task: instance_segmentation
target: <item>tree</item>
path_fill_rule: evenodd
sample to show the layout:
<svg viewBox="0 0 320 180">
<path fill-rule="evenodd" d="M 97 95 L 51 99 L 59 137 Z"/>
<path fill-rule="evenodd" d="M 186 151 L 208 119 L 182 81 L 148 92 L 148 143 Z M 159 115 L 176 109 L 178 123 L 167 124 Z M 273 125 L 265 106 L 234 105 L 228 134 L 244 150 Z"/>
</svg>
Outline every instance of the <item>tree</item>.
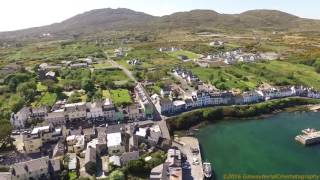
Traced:
<svg viewBox="0 0 320 180">
<path fill-rule="evenodd" d="M 12 145 L 12 143 L 13 141 L 10 135 L 11 135 L 12 129 L 13 129 L 9 121 L 5 120 L 0 120 L 0 149 L 6 148 L 9 143 L 11 147 Z"/>
<path fill-rule="evenodd" d="M 317 64 L 315 68 L 315 71 L 318 73 L 320 73 L 320 65 Z"/>
<path fill-rule="evenodd" d="M 35 97 L 37 92 L 36 91 L 36 83 L 34 82 L 24 82 L 26 83 L 19 84 L 16 89 L 17 93 L 18 93 L 23 97 L 25 98 L 26 102 L 32 102 L 34 100 L 34 96 Z"/>
<path fill-rule="evenodd" d="M 72 103 L 76 103 L 81 101 L 81 94 L 77 92 L 73 93 L 68 99 L 68 102 Z"/>
<path fill-rule="evenodd" d="M 112 172 L 109 176 L 109 180 L 125 180 L 125 176 L 123 172 L 120 170 L 116 170 Z"/>
<path fill-rule="evenodd" d="M 94 89 L 95 87 L 92 81 L 88 79 L 84 79 L 86 80 L 82 80 L 81 85 L 82 89 L 83 89 L 87 92 L 94 92 Z"/>
<path fill-rule="evenodd" d="M 145 163 L 146 162 L 142 159 L 137 159 L 139 160 L 135 160 L 129 161 L 127 167 L 128 167 L 128 171 L 132 174 L 140 174 L 145 172 L 145 167 L 144 169 Z"/>
</svg>

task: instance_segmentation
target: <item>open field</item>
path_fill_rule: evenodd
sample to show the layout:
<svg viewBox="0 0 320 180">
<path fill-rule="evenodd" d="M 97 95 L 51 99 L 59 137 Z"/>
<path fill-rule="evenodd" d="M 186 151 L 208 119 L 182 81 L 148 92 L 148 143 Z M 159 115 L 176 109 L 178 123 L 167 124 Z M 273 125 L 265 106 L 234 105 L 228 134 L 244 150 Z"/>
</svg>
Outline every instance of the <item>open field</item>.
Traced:
<svg viewBox="0 0 320 180">
<path fill-rule="evenodd" d="M 113 67 L 111 63 L 105 60 L 98 63 L 99 64 L 95 64 L 92 66 L 96 69 L 101 69 L 112 68 Z"/>
<path fill-rule="evenodd" d="M 177 58 L 178 55 L 184 55 L 191 59 L 196 59 L 200 57 L 198 54 L 194 53 L 189 51 L 179 50 L 180 51 L 168 52 L 169 55 L 175 58 Z"/>
<path fill-rule="evenodd" d="M 126 105 L 127 104 L 131 104 L 132 102 L 132 100 L 129 91 L 125 89 L 118 89 L 116 90 L 103 90 L 102 92 L 103 98 L 110 98 L 116 106 Z"/>
<path fill-rule="evenodd" d="M 292 63 L 284 61 L 271 61 L 267 62 L 263 62 L 246 64 L 238 64 L 236 65 L 218 68 L 205 68 L 195 67 L 191 68 L 192 72 L 200 77 L 203 81 L 213 83 L 217 88 L 224 89 L 230 89 L 235 88 L 245 90 L 253 89 L 261 84 L 265 82 L 275 85 L 303 85 L 320 89 L 320 74 L 317 73 L 313 67 L 301 64 Z"/>
<path fill-rule="evenodd" d="M 55 103 L 57 99 L 57 95 L 55 93 L 51 93 L 47 92 L 43 94 L 39 100 L 39 101 L 34 102 L 33 105 L 34 107 L 47 106 L 51 106 Z"/>
</svg>

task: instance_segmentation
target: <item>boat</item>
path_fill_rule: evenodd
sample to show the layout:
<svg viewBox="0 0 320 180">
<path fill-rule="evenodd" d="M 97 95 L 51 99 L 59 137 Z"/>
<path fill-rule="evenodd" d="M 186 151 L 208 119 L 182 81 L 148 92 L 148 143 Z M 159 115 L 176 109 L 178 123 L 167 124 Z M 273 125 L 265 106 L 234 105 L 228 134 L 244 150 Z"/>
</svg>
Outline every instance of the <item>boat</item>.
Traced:
<svg viewBox="0 0 320 180">
<path fill-rule="evenodd" d="M 302 130 L 302 133 L 306 134 L 306 135 L 311 133 L 316 132 L 316 129 L 311 128 L 307 128 L 307 129 Z"/>
<path fill-rule="evenodd" d="M 318 130 L 311 128 L 306 129 L 302 130 L 302 132 L 303 134 L 299 135 L 298 134 L 295 138 L 295 140 L 305 145 L 319 144 L 320 142 L 320 131 L 316 131 Z"/>
<path fill-rule="evenodd" d="M 212 175 L 213 173 L 212 172 L 211 163 L 209 162 L 204 162 L 203 165 L 204 178 L 206 179 L 210 179 L 213 178 Z"/>
</svg>

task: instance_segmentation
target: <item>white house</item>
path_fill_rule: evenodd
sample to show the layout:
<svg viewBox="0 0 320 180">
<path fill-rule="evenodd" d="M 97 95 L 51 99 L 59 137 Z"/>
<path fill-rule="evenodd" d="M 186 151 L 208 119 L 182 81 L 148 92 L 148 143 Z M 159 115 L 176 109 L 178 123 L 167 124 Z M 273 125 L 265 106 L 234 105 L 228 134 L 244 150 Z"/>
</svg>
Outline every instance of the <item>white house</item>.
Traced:
<svg viewBox="0 0 320 180">
<path fill-rule="evenodd" d="M 290 88 L 292 87 L 278 87 L 280 88 L 275 88 L 260 90 L 255 91 L 265 98 L 265 100 L 273 99 L 278 98 L 288 97 L 296 95 L 295 94 L 295 92 Z"/>
<path fill-rule="evenodd" d="M 166 86 L 162 88 L 161 87 L 160 93 L 161 97 L 171 97 L 172 95 L 172 88 L 170 86 Z"/>
<path fill-rule="evenodd" d="M 319 99 L 320 97 L 320 92 L 318 91 L 317 91 L 310 89 L 309 91 L 308 89 L 307 96 L 307 97 L 312 98 L 314 98 Z"/>
<path fill-rule="evenodd" d="M 260 101 L 263 100 L 263 96 L 257 92 L 255 91 L 251 91 L 249 92 L 243 92 L 242 95 L 242 99 L 243 97 L 242 103 L 245 104 L 255 103 Z"/>
<path fill-rule="evenodd" d="M 125 147 L 122 141 L 122 136 L 121 132 L 115 132 L 117 133 L 113 133 L 107 134 L 107 146 L 109 155 L 120 155 L 124 153 L 125 151 Z"/>
</svg>

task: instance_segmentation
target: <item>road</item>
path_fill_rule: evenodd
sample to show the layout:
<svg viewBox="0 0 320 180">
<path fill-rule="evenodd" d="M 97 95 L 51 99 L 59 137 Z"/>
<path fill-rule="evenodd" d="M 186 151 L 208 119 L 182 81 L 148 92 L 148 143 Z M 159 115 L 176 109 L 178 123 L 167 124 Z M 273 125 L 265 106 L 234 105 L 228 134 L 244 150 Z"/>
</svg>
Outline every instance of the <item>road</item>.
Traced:
<svg viewBox="0 0 320 180">
<path fill-rule="evenodd" d="M 160 120 L 162 119 L 160 114 L 153 103 L 148 93 L 145 89 L 142 84 L 138 83 L 138 82 L 133 75 L 131 71 L 130 71 L 125 67 L 124 67 L 116 62 L 117 61 L 111 60 L 110 61 L 110 62 L 112 66 L 120 69 L 132 80 L 136 83 L 137 83 L 138 86 L 141 86 L 142 89 L 146 95 L 149 102 L 153 105 L 154 113 L 154 120 Z"/>
<path fill-rule="evenodd" d="M 132 80 L 136 83 L 138 82 L 133 75 L 131 71 L 130 71 L 126 68 L 119 64 L 113 60 L 110 60 L 110 62 L 112 65 L 112 66 L 120 69 Z"/>
</svg>

